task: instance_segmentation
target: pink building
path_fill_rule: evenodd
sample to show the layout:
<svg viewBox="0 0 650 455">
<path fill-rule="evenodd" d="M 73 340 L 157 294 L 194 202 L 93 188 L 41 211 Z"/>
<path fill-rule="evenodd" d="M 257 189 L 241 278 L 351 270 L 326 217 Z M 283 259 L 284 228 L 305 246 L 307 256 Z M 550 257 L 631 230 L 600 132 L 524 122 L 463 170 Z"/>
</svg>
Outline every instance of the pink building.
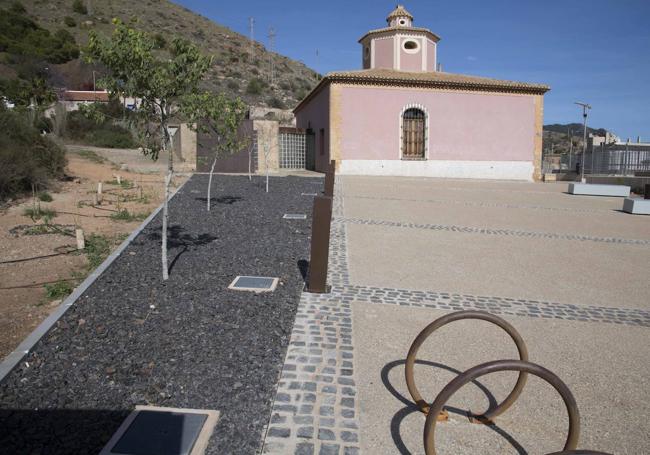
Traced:
<svg viewBox="0 0 650 455">
<path fill-rule="evenodd" d="M 436 56 L 439 37 L 426 28 L 413 27 L 413 16 L 399 4 L 387 18 L 388 26 L 366 33 L 359 41 L 362 47 L 362 70 L 328 73 L 307 97 L 294 109 L 298 127 L 310 130 L 316 135 L 316 170 L 324 171 L 330 159 L 337 160 L 339 173 L 348 174 L 539 180 L 541 176 L 543 94 L 550 89 L 545 85 L 501 80 L 442 72 L 438 70 Z"/>
</svg>

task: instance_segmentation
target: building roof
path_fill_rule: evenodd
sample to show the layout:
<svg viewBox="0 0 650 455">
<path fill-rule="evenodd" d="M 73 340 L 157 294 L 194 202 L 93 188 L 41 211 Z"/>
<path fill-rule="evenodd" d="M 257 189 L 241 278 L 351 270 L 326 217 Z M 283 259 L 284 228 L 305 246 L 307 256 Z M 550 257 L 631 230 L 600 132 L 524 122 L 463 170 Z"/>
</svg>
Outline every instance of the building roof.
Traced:
<svg viewBox="0 0 650 455">
<path fill-rule="evenodd" d="M 385 86 L 416 87 L 496 92 L 534 94 L 543 94 L 551 89 L 548 85 L 513 81 L 435 71 L 436 72 L 411 72 L 376 68 L 372 69 L 328 73 L 307 97 L 301 101 L 294 110 L 295 113 L 325 86 L 330 83 L 345 83 L 362 85 Z"/>
<path fill-rule="evenodd" d="M 369 36 L 372 35 L 385 34 L 393 32 L 397 32 L 406 33 L 410 32 L 419 33 L 423 33 L 427 35 L 435 42 L 440 41 L 440 37 L 426 28 L 419 27 L 394 26 L 388 27 L 377 29 L 372 30 L 368 32 L 358 40 L 361 42 Z"/>
<path fill-rule="evenodd" d="M 398 4 L 394 10 L 388 15 L 387 20 L 389 22 L 394 18 L 403 17 L 407 17 L 412 20 L 413 20 L 413 15 L 408 12 L 404 7 L 404 6 Z"/>
<path fill-rule="evenodd" d="M 109 95 L 107 91 L 77 91 L 67 90 L 63 92 L 62 97 L 64 101 L 88 101 L 109 102 Z"/>
</svg>

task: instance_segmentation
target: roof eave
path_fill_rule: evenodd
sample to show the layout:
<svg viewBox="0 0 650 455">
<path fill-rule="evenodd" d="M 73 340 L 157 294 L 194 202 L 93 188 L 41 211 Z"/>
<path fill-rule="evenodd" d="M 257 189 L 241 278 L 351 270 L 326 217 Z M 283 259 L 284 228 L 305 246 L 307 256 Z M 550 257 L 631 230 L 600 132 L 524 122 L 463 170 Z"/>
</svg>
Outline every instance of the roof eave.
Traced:
<svg viewBox="0 0 650 455">
<path fill-rule="evenodd" d="M 370 36 L 375 35 L 389 34 L 399 32 L 401 31 L 400 28 L 394 28 L 389 30 L 385 30 L 371 31 L 362 36 L 358 41 L 360 43 L 364 40 Z M 413 33 L 421 33 L 426 35 L 432 39 L 436 43 L 442 39 L 439 36 L 429 30 L 416 30 L 407 28 L 403 28 L 402 30 Z"/>
</svg>

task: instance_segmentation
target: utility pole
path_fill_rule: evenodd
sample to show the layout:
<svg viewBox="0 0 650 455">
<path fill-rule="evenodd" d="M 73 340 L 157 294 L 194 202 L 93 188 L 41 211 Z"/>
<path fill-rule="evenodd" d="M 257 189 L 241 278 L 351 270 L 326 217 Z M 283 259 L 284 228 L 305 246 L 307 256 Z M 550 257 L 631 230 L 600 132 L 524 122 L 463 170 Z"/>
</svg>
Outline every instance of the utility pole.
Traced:
<svg viewBox="0 0 650 455">
<path fill-rule="evenodd" d="M 254 55 L 255 51 L 254 46 L 255 46 L 254 37 L 254 23 L 255 21 L 253 17 L 249 17 L 249 26 L 250 46 L 251 44 L 250 51 L 250 60 L 252 64 L 254 61 Z"/>
<path fill-rule="evenodd" d="M 588 104 L 580 102 L 573 103 L 583 108 L 583 149 L 581 161 L 581 182 L 584 183 L 585 181 L 584 174 L 584 170 L 586 158 L 587 140 L 587 119 L 588 115 L 587 111 L 591 109 L 591 106 Z M 593 150 L 592 153 L 593 156 Z"/>
<path fill-rule="evenodd" d="M 319 49 L 316 49 L 316 69 L 317 67 L 316 76 L 316 80 L 318 80 L 319 79 L 318 74 L 320 66 L 319 64 L 320 60 L 319 55 Z"/>
<path fill-rule="evenodd" d="M 268 32 L 269 46 L 269 55 L 270 81 L 270 85 L 273 85 L 274 81 L 274 71 L 273 54 L 274 50 L 276 33 L 274 28 L 270 27 Z"/>
<path fill-rule="evenodd" d="M 570 128 L 568 128 L 568 132 L 569 144 L 569 164 L 568 169 L 571 170 L 572 168 L 571 164 L 572 164 L 573 143 L 572 138 L 572 132 Z"/>
</svg>

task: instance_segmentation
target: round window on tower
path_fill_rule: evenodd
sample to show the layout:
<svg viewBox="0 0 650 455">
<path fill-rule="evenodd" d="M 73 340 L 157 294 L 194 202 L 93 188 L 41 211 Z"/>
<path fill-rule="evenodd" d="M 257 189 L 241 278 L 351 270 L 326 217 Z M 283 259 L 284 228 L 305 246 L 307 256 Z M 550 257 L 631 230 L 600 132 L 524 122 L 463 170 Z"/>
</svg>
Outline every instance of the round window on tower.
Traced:
<svg viewBox="0 0 650 455">
<path fill-rule="evenodd" d="M 406 20 L 404 19 L 400 19 L 399 21 L 399 25 L 404 26 L 406 25 Z"/>
<path fill-rule="evenodd" d="M 403 43 L 403 49 L 408 53 L 417 53 L 419 49 L 419 43 L 416 41 L 412 40 L 408 40 Z"/>
</svg>

